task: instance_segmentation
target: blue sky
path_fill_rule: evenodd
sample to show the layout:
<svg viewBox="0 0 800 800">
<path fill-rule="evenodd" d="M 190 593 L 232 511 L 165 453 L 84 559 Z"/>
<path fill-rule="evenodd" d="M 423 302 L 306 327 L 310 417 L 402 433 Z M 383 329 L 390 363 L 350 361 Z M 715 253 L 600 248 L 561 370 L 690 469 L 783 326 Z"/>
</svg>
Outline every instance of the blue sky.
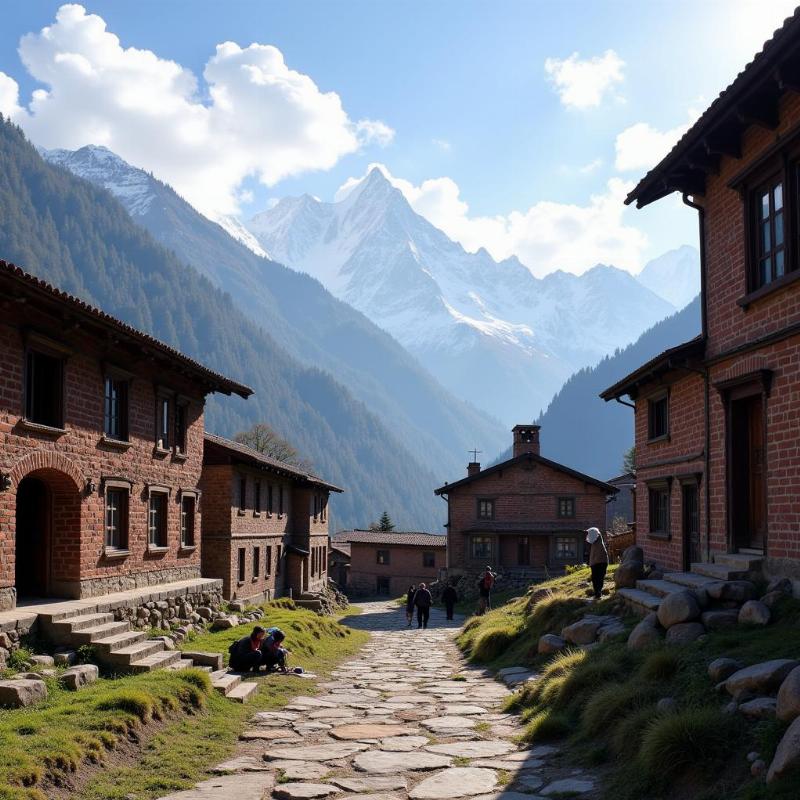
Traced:
<svg viewBox="0 0 800 800">
<path fill-rule="evenodd" d="M 498 258 L 514 253 L 539 274 L 559 266 L 579 272 L 602 259 L 633 270 L 670 247 L 696 242 L 696 218 L 673 197 L 640 212 L 618 208 L 625 190 L 689 123 L 739 71 L 793 7 L 788 1 L 614 2 L 411 1 L 235 2 L 145 0 L 84 3 L 85 13 L 74 10 L 55 45 L 39 32 L 55 23 L 60 2 L 5 3 L 0 38 L 0 100 L 35 141 L 46 146 L 81 146 L 91 136 L 168 181 L 209 215 L 235 213 L 246 218 L 279 197 L 307 192 L 329 201 L 349 179 L 362 177 L 371 163 L 383 164 L 418 210 L 470 249 L 484 245 Z M 218 44 L 228 41 L 242 48 L 225 52 L 211 80 L 231 102 L 227 111 L 202 75 Z M 267 79 L 243 85 L 240 76 L 255 65 L 260 76 L 291 71 L 279 91 Z M 103 53 L 108 41 L 86 15 L 97 15 L 119 39 L 120 52 Z M 84 52 L 80 63 L 62 59 L 80 35 Z M 251 42 L 276 47 L 286 64 L 276 66 L 275 51 L 250 51 Z M 50 93 L 31 108 L 31 92 L 44 89 Z M 17 53 L 23 34 L 32 34 L 26 54 Z M 127 47 L 153 53 L 129 58 Z M 206 118 L 202 107 L 215 104 L 218 112 Z M 151 90 L 169 72 L 168 85 Z M 558 242 L 573 239 L 568 250 Z"/>
</svg>

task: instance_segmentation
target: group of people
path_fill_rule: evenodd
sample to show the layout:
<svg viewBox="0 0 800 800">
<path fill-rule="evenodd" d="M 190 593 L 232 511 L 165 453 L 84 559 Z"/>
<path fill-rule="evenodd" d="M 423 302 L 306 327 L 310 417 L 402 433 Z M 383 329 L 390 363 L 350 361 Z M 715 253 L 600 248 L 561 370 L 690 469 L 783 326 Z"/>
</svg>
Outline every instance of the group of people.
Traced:
<svg viewBox="0 0 800 800">
<path fill-rule="evenodd" d="M 260 626 L 255 626 L 250 634 L 234 642 L 229 649 L 230 658 L 229 665 L 232 670 L 239 672 L 259 672 L 262 666 L 268 671 L 275 668 L 284 673 L 288 672 L 287 659 L 289 650 L 284 647 L 285 635 L 279 628 L 273 627 L 266 629 Z"/>
<path fill-rule="evenodd" d="M 406 615 L 408 627 L 412 626 L 415 610 L 416 612 L 418 629 L 425 629 L 428 625 L 433 599 L 430 591 L 425 583 L 421 583 L 417 586 L 411 585 L 406 595 Z M 445 606 L 447 619 L 453 621 L 455 604 L 458 599 L 458 595 L 453 585 L 449 583 L 443 590 L 441 599 Z"/>
</svg>

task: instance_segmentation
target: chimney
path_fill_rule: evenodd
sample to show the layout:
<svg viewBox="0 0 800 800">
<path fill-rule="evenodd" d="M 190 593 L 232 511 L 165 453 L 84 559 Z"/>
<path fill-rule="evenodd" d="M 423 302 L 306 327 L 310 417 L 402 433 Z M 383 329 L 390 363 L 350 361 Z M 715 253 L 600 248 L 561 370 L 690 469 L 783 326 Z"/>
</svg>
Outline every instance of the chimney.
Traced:
<svg viewBox="0 0 800 800">
<path fill-rule="evenodd" d="M 540 454 L 539 434 L 540 426 L 533 424 L 520 424 L 513 427 L 513 458 L 527 453 L 531 453 L 536 455 Z"/>
<path fill-rule="evenodd" d="M 480 472 L 481 466 L 479 462 L 474 461 L 469 463 L 468 462 L 467 471 L 467 476 L 469 477 L 474 475 Z"/>
</svg>

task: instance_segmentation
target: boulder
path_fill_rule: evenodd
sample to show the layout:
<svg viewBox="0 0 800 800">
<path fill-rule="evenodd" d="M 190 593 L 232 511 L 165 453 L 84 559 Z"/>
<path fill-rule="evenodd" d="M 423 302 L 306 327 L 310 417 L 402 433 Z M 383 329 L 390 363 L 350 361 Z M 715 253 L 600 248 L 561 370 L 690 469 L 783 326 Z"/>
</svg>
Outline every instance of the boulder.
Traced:
<svg viewBox="0 0 800 800">
<path fill-rule="evenodd" d="M 166 650 L 175 650 L 176 648 L 175 641 L 169 636 L 157 636 L 159 637 L 154 637 L 153 641 L 160 641 L 163 645 Z"/>
<path fill-rule="evenodd" d="M 663 598 L 659 606 L 657 614 L 659 623 L 665 628 L 697 619 L 700 615 L 700 609 L 697 599 L 691 591 L 686 590 L 672 593 Z"/>
<path fill-rule="evenodd" d="M 229 601 L 229 607 L 230 611 L 237 612 L 242 612 L 245 610 L 245 606 L 244 602 L 240 601 Z"/>
<path fill-rule="evenodd" d="M 627 635 L 627 630 L 620 620 L 614 623 L 610 623 L 602 626 L 599 630 L 597 636 L 597 641 L 602 643 Z"/>
<path fill-rule="evenodd" d="M 765 695 L 777 691 L 784 680 L 796 667 L 800 666 L 800 662 L 790 659 L 775 659 L 769 661 L 756 664 L 733 673 L 725 682 L 725 687 L 729 694 L 736 698 L 748 695 Z"/>
<path fill-rule="evenodd" d="M 743 604 L 739 612 L 738 619 L 738 623 L 759 626 L 763 626 L 769 623 L 771 616 L 770 608 L 762 602 L 757 600 L 749 600 Z"/>
<path fill-rule="evenodd" d="M 53 657 L 55 665 L 62 666 L 71 666 L 75 664 L 78 658 L 76 651 L 71 649 L 60 649 L 55 652 Z"/>
<path fill-rule="evenodd" d="M 50 667 L 54 666 L 54 658 L 49 655 L 31 655 L 28 660 L 32 666 L 37 666 Z"/>
<path fill-rule="evenodd" d="M 567 644 L 563 638 L 554 634 L 545 634 L 538 640 L 537 651 L 540 654 L 549 654 L 558 652 L 566 648 Z"/>
<path fill-rule="evenodd" d="M 642 579 L 644 574 L 644 566 L 642 561 L 623 561 L 617 568 L 614 574 L 614 582 L 616 589 L 629 588 L 635 588 L 637 581 Z"/>
<path fill-rule="evenodd" d="M 735 626 L 737 624 L 739 615 L 737 609 L 724 609 L 720 610 L 705 611 L 701 615 L 701 620 L 704 626 L 709 630 L 716 630 Z"/>
<path fill-rule="evenodd" d="M 636 545 L 632 545 L 623 552 L 622 563 L 633 561 L 644 562 L 644 553 L 642 548 Z"/>
<path fill-rule="evenodd" d="M 44 681 L 31 679 L 0 680 L 0 707 L 13 708 L 27 707 L 47 698 L 47 688 Z"/>
<path fill-rule="evenodd" d="M 661 633 L 654 623 L 648 617 L 636 625 L 631 632 L 628 638 L 627 645 L 628 649 L 635 650 L 643 649 L 652 646 L 661 642 Z"/>
<path fill-rule="evenodd" d="M 743 603 L 756 597 L 757 592 L 755 584 L 749 581 L 741 580 L 723 581 L 706 584 L 704 587 L 710 598 L 719 601 L 732 601 L 738 603 Z"/>
<path fill-rule="evenodd" d="M 776 713 L 776 699 L 769 697 L 759 697 L 739 704 L 738 709 L 740 713 L 753 720 L 771 719 L 775 717 Z"/>
<path fill-rule="evenodd" d="M 578 645 L 593 643 L 596 639 L 597 633 L 603 623 L 599 620 L 585 618 L 564 628 L 561 633 L 561 637 L 568 642 Z"/>
<path fill-rule="evenodd" d="M 767 774 L 767 783 L 782 777 L 800 766 L 800 718 L 796 718 L 791 724 L 785 733 L 778 746 Z"/>
<path fill-rule="evenodd" d="M 12 641 L 8 633 L 4 632 L 0 632 L 0 648 L 10 651 L 12 648 Z"/>
<path fill-rule="evenodd" d="M 239 626 L 239 620 L 237 616 L 233 615 L 228 617 L 219 617 L 214 620 L 211 627 L 213 631 L 226 630 Z"/>
<path fill-rule="evenodd" d="M 777 698 L 776 714 L 779 719 L 783 721 L 788 722 L 800 716 L 800 667 L 795 667 L 782 682 L 778 691 Z"/>
<path fill-rule="evenodd" d="M 711 662 L 708 667 L 708 674 L 711 680 L 716 684 L 725 680 L 736 672 L 744 668 L 745 665 L 741 662 L 732 658 L 721 657 Z"/>
<path fill-rule="evenodd" d="M 774 591 L 762 595 L 761 602 L 770 609 L 774 608 L 776 604 L 785 599 L 788 595 L 780 591 Z"/>
<path fill-rule="evenodd" d="M 791 579 L 785 578 L 774 578 L 767 584 L 766 593 L 777 592 L 788 595 L 793 595 L 793 587 Z"/>
<path fill-rule="evenodd" d="M 202 619 L 209 620 L 212 618 L 213 612 L 211 608 L 207 606 L 202 606 L 197 609 L 197 613 Z"/>
<path fill-rule="evenodd" d="M 673 697 L 664 697 L 659 700 L 656 705 L 657 713 L 666 714 L 674 713 L 677 709 L 677 703 Z"/>
<path fill-rule="evenodd" d="M 685 622 L 673 625 L 666 631 L 666 641 L 671 644 L 687 644 L 695 641 L 700 637 L 704 635 L 706 631 L 704 625 L 698 622 Z"/>
<path fill-rule="evenodd" d="M 99 670 L 97 666 L 93 664 L 84 664 L 69 668 L 62 673 L 59 678 L 59 683 L 65 688 L 71 690 L 76 690 L 82 687 L 97 680 L 99 676 Z"/>
</svg>

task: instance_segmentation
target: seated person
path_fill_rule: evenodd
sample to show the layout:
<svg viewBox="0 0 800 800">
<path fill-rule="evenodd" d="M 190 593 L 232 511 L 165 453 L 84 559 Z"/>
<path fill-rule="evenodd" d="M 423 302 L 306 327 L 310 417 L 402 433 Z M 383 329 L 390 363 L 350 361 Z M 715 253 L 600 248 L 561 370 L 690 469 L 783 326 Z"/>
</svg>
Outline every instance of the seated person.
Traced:
<svg viewBox="0 0 800 800">
<path fill-rule="evenodd" d="M 267 633 L 260 646 L 262 658 L 261 663 L 265 665 L 268 670 L 277 665 L 282 672 L 288 672 L 286 664 L 286 657 L 289 651 L 281 645 L 285 639 L 285 634 L 278 628 L 270 628 Z"/>
<path fill-rule="evenodd" d="M 263 627 L 255 626 L 251 634 L 240 639 L 232 644 L 229 649 L 230 657 L 229 663 L 230 669 L 240 672 L 258 671 L 260 666 L 264 661 L 262 645 L 267 633 Z"/>
</svg>

